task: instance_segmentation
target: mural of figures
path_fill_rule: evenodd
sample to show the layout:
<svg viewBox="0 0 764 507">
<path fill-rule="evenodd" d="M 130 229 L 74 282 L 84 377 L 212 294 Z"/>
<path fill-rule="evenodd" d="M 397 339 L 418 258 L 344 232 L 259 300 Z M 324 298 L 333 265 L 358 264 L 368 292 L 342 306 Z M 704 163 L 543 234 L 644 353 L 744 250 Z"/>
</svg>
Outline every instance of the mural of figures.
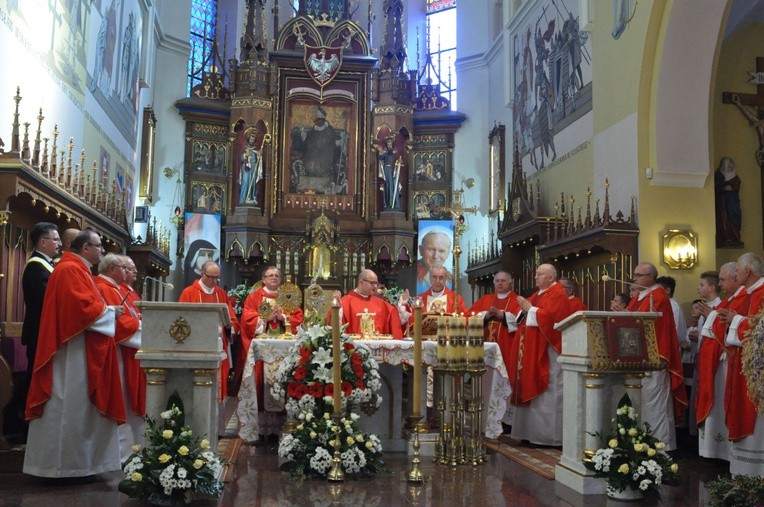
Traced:
<svg viewBox="0 0 764 507">
<path fill-rule="evenodd" d="M 325 103 L 321 105 L 296 102 L 290 108 L 291 112 L 289 132 L 289 188 L 291 193 L 309 193 L 331 195 L 348 195 L 348 161 L 350 156 L 348 142 L 350 135 L 352 112 L 352 105 L 345 103 Z"/>
<path fill-rule="evenodd" d="M 258 129 L 251 127 L 245 131 L 245 137 L 247 141 L 247 145 L 241 156 L 238 179 L 239 191 L 239 196 L 238 203 L 241 205 L 254 205 L 259 204 L 258 185 L 263 176 L 263 164 L 261 148 L 257 143 L 258 135 Z"/>
<path fill-rule="evenodd" d="M 742 213 L 740 199 L 741 179 L 737 174 L 734 160 L 729 157 L 722 157 L 719 166 L 714 173 L 716 228 L 716 236 L 717 246 L 742 246 L 741 237 Z"/>
<path fill-rule="evenodd" d="M 90 17 L 87 27 L 90 37 L 96 41 L 91 47 L 87 60 L 87 89 L 119 131 L 133 147 L 136 139 L 139 101 L 139 90 L 143 25 L 143 14 L 138 0 L 103 0 L 99 3 L 90 3 L 88 10 Z"/>
<path fill-rule="evenodd" d="M 554 163 L 558 158 L 591 138 L 591 130 L 567 128 L 592 110 L 591 65 L 591 43 L 586 32 L 581 32 L 578 16 L 578 0 L 548 0 L 541 2 L 512 35 L 513 47 L 512 75 L 513 81 L 513 128 L 519 139 L 522 156 L 527 158 L 525 167 L 532 167 L 539 172 Z"/>
</svg>

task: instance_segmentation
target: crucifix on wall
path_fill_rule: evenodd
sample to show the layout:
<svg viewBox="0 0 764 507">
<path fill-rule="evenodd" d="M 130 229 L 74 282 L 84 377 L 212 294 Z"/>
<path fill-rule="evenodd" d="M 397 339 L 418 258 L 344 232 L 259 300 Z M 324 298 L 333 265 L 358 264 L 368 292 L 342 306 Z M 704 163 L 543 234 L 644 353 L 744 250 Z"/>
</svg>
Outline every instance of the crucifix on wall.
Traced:
<svg viewBox="0 0 764 507">
<path fill-rule="evenodd" d="M 749 72 L 750 77 L 749 82 L 757 85 L 757 94 L 727 92 L 723 92 L 722 97 L 723 103 L 728 104 L 734 104 L 756 131 L 758 137 L 759 145 L 755 155 L 757 163 L 762 172 L 761 183 L 762 220 L 764 221 L 764 57 L 756 57 L 756 72 Z"/>
</svg>

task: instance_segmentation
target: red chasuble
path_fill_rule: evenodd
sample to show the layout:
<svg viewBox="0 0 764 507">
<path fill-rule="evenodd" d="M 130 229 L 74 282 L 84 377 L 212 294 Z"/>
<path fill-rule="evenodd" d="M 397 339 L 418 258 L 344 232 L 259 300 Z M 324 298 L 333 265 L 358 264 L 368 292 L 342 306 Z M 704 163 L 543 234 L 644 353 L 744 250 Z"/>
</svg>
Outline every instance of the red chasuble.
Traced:
<svg viewBox="0 0 764 507">
<path fill-rule="evenodd" d="M 729 433 L 729 440 L 734 442 L 753 434 L 757 416 L 756 406 L 749 397 L 747 379 L 742 370 L 742 346 L 728 346 L 728 368 L 726 380 L 725 403 L 725 415 L 726 423 Z M 750 317 L 754 316 L 761 308 L 764 303 L 764 286 L 763 284 L 744 297 L 738 311 L 739 315 L 748 316 L 738 327 L 737 332 L 738 339 L 743 342 L 747 339 L 745 335 L 750 326 Z"/>
<path fill-rule="evenodd" d="M 259 307 L 264 298 L 273 299 L 277 297 L 276 293 L 272 294 L 268 292 L 261 286 L 247 297 L 244 303 L 241 325 L 240 355 L 243 359 L 241 363 L 241 368 L 237 368 L 236 377 L 240 378 L 243 374 L 243 368 L 256 330 L 259 317 Z M 259 411 L 264 411 L 264 376 L 263 361 L 258 360 L 255 365 L 255 382 Z M 303 310 L 299 308 L 289 315 L 290 331 L 295 334 L 299 325 L 304 321 Z M 286 332 L 286 327 L 283 322 L 268 321 L 265 332 L 269 334 L 280 334 Z"/>
<path fill-rule="evenodd" d="M 653 311 L 663 313 L 655 321 L 655 329 L 659 356 L 667 362 L 666 367 L 671 379 L 671 389 L 674 400 L 674 408 L 675 420 L 679 421 L 688 403 L 687 395 L 684 382 L 682 363 L 670 300 L 663 289 L 659 286 L 652 289 Z M 650 293 L 640 300 L 636 295 L 629 303 L 627 311 L 650 312 Z"/>
<path fill-rule="evenodd" d="M 113 338 L 85 329 L 98 319 L 105 310 L 106 305 L 97 288 L 90 271 L 80 257 L 70 252 L 65 252 L 50 277 L 44 299 L 37 351 L 27 402 L 26 420 L 42 417 L 45 404 L 50 398 L 52 390 L 53 359 L 56 352 L 73 338 L 84 333 L 88 379 L 89 399 L 103 416 L 121 423 L 127 421 L 118 366 L 116 346 Z"/>
<path fill-rule="evenodd" d="M 536 310 L 537 326 L 527 326 L 527 317 L 520 323 L 511 347 L 507 367 L 512 388 L 511 403 L 517 405 L 526 404 L 547 390 L 549 379 L 549 358 L 547 346 L 552 346 L 557 353 L 561 353 L 561 332 L 554 329 L 554 324 L 563 320 L 569 315 L 569 306 L 567 294 L 559 283 L 555 283 L 542 293 L 536 292 L 528 299 Z"/>
<path fill-rule="evenodd" d="M 725 338 L 727 331 L 727 324 L 722 323 L 717 316 L 712 323 L 713 338 L 703 336 L 696 361 L 698 371 L 696 389 L 696 420 L 698 425 L 702 424 L 710 413 L 714 402 L 715 376 L 718 369 L 722 353 L 726 351 Z M 739 308 L 746 299 L 744 287 L 740 292 L 722 301 L 716 306 L 714 310 L 729 309 L 739 312 Z"/>
<path fill-rule="evenodd" d="M 208 294 L 201 288 L 199 279 L 191 285 L 185 288 L 182 292 L 178 301 L 182 303 L 225 303 L 228 307 L 232 328 L 237 333 L 239 329 L 239 324 L 228 297 L 226 291 L 216 285 L 212 294 Z M 224 401 L 227 396 L 227 381 L 230 368 L 230 362 L 228 357 L 220 363 L 219 394 L 219 401 Z M 228 355 L 228 333 L 223 331 L 223 351 Z"/>
<path fill-rule="evenodd" d="M 122 302 L 125 294 L 122 288 L 115 285 L 111 280 L 98 275 L 94 280 L 105 302 L 111 306 L 119 306 L 121 302 L 125 312 L 116 320 L 115 341 L 118 344 L 128 339 L 137 332 L 140 322 L 139 316 L 126 301 Z M 136 348 L 129 347 L 119 347 L 118 352 L 122 354 L 124 380 L 128 394 L 130 407 L 133 413 L 138 416 L 145 416 L 146 388 L 146 380 L 145 373 L 140 367 L 139 361 L 135 359 Z"/>
<path fill-rule="evenodd" d="M 469 316 L 480 312 L 487 311 L 492 307 L 498 308 L 517 316 L 521 309 L 520 305 L 517 301 L 517 295 L 514 291 L 510 291 L 505 299 L 499 299 L 496 293 L 488 294 L 475 301 L 467 313 Z M 498 342 L 505 365 L 509 365 L 508 361 L 511 353 L 512 344 L 516 334 L 515 332 L 510 332 L 504 322 L 496 320 L 491 320 L 484 327 L 484 340 L 490 342 Z"/>
<path fill-rule="evenodd" d="M 569 300 L 569 314 L 571 315 L 578 311 L 585 311 L 589 309 L 584 302 L 579 298 L 575 296 L 570 296 L 568 302 Z"/>
<path fill-rule="evenodd" d="M 377 333 L 391 335 L 396 339 L 403 339 L 403 333 L 397 309 L 380 297 L 374 296 L 365 297 L 353 290 L 341 298 L 342 311 L 343 315 L 341 324 L 349 324 L 345 331 L 349 334 L 361 334 L 360 319 L 360 314 L 366 310 L 374 314 L 373 319 Z M 331 324 L 331 309 L 327 315 L 327 324 Z"/>
</svg>

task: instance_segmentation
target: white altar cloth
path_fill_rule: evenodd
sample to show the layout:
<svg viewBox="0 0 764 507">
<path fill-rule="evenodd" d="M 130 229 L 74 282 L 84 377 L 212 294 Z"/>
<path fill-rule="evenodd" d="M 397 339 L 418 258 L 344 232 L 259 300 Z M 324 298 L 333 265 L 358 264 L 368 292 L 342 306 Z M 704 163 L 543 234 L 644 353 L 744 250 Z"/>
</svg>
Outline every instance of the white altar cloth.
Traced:
<svg viewBox="0 0 764 507">
<path fill-rule="evenodd" d="M 245 442 L 257 441 L 259 433 L 258 406 L 254 378 L 254 366 L 256 361 L 261 360 L 265 362 L 265 380 L 266 384 L 264 402 L 266 411 L 283 411 L 283 403 L 270 397 L 270 387 L 273 376 L 288 350 L 296 340 L 270 339 L 253 339 L 247 356 L 240 389 L 237 416 L 240 422 L 239 435 Z M 502 432 L 502 420 L 507 409 L 507 404 L 511 391 L 507 371 L 497 343 L 486 342 L 484 359 L 487 373 L 483 376 L 484 416 L 484 432 L 486 437 L 496 439 Z M 378 363 L 396 365 L 404 364 L 413 365 L 413 341 L 403 340 L 364 340 L 363 344 L 369 347 Z M 431 366 L 437 365 L 436 350 L 436 341 L 423 341 L 423 362 Z M 426 388 L 423 382 L 422 386 L 423 392 Z"/>
</svg>

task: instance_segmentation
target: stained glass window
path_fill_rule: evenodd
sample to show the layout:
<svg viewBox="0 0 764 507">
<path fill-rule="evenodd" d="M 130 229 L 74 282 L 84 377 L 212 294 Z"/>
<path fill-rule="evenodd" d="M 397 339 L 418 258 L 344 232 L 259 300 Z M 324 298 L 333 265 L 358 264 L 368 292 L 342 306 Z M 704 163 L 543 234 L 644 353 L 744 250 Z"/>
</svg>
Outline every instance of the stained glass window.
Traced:
<svg viewBox="0 0 764 507">
<path fill-rule="evenodd" d="M 191 0 L 191 14 L 190 37 L 191 51 L 188 63 L 188 89 L 189 93 L 194 86 L 201 83 L 203 70 L 208 69 L 210 64 L 214 59 L 210 58 L 216 34 L 216 22 L 217 0 Z"/>
<path fill-rule="evenodd" d="M 429 52 L 435 73 L 439 76 L 441 95 L 449 99 L 452 111 L 456 109 L 456 81 L 455 62 L 457 57 L 456 28 L 456 0 L 427 0 L 427 17 Z"/>
</svg>

